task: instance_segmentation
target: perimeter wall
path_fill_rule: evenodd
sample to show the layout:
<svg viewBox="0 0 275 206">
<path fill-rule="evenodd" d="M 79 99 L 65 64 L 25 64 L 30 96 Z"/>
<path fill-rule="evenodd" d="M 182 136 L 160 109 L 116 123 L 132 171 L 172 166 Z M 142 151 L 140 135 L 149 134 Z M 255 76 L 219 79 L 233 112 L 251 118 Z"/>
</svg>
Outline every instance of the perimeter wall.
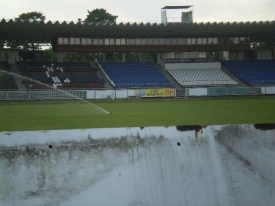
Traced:
<svg viewBox="0 0 275 206">
<path fill-rule="evenodd" d="M 160 206 L 175 205 L 229 205 L 264 205 L 268 206 L 275 205 L 275 125 L 223 125 L 219 126 L 177 126 L 173 127 L 117 128 L 74 130 L 31 131 L 13 132 L 0 132 L 0 206 L 15 205 L 116 205 L 156 205 Z"/>
</svg>

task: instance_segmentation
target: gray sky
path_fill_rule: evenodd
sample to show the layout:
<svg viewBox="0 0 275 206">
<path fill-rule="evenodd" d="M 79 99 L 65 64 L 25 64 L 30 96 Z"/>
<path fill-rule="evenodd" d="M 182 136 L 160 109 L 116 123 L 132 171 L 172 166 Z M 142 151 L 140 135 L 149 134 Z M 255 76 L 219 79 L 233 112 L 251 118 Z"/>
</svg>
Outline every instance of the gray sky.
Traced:
<svg viewBox="0 0 275 206">
<path fill-rule="evenodd" d="M 249 21 L 270 21 L 275 20 L 275 0 L 184 0 L 135 0 L 137 1 L 129 0 L 0 0 L 0 19 L 11 19 L 17 17 L 19 14 L 34 11 L 42 12 L 46 17 L 46 21 L 50 20 L 54 21 L 59 20 L 60 22 L 65 21 L 77 21 L 78 18 L 85 19 L 88 13 L 87 10 L 91 10 L 98 8 L 104 8 L 110 13 L 118 16 L 117 22 L 154 22 L 161 23 L 161 8 L 165 6 L 192 5 L 194 6 L 194 14 L 193 16 L 194 22 L 215 22 L 228 21 L 232 22 Z M 180 16 L 181 9 L 172 11 L 168 12 L 168 16 L 173 17 Z"/>
</svg>

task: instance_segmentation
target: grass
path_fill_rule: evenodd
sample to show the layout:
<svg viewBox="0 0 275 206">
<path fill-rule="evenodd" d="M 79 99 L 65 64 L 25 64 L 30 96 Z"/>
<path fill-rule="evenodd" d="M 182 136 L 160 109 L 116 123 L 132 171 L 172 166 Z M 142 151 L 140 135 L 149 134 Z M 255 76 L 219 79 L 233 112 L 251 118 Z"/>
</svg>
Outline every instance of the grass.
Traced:
<svg viewBox="0 0 275 206">
<path fill-rule="evenodd" d="M 0 104 L 0 131 L 46 130 L 59 129 L 96 128 L 123 127 L 163 126 L 188 125 L 206 125 L 229 124 L 275 123 L 275 98 L 265 99 L 258 99 L 233 99 L 211 100 L 183 100 L 139 101 L 109 101 L 93 102 L 98 106 L 112 113 L 112 115 L 104 114 L 88 104 L 83 103 L 79 101 L 35 102 L 6 102 Z"/>
</svg>

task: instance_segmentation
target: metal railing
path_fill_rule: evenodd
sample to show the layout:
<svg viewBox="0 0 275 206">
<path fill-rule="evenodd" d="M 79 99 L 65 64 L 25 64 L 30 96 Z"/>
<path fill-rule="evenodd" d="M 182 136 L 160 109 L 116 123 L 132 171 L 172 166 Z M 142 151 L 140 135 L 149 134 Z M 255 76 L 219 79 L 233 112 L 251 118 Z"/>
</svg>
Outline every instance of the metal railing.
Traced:
<svg viewBox="0 0 275 206">
<path fill-rule="evenodd" d="M 75 90 L 71 91 L 51 90 L 44 90 L 40 91 L 0 91 L 0 101 L 9 101 L 14 100 L 18 101 L 29 100 L 60 100 L 79 99 L 87 99 L 87 91 Z"/>
</svg>

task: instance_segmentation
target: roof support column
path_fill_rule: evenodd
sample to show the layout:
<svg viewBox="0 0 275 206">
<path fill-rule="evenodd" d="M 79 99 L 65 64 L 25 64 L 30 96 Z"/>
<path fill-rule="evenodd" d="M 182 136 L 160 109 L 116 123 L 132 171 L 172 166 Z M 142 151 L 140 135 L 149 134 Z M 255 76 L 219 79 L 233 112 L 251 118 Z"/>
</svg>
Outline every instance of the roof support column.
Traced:
<svg viewBox="0 0 275 206">
<path fill-rule="evenodd" d="M 122 62 L 125 62 L 125 58 L 126 54 L 125 52 L 123 53 L 122 54 Z"/>
<path fill-rule="evenodd" d="M 58 61 L 59 62 L 63 62 L 63 52 L 59 52 L 57 53 Z"/>
<path fill-rule="evenodd" d="M 158 61 L 162 59 L 162 53 L 157 53 L 157 62 L 160 62 Z"/>
<path fill-rule="evenodd" d="M 162 53 L 157 53 L 157 64 L 159 64 L 164 70 L 165 68 L 165 64 L 162 59 Z"/>
</svg>

